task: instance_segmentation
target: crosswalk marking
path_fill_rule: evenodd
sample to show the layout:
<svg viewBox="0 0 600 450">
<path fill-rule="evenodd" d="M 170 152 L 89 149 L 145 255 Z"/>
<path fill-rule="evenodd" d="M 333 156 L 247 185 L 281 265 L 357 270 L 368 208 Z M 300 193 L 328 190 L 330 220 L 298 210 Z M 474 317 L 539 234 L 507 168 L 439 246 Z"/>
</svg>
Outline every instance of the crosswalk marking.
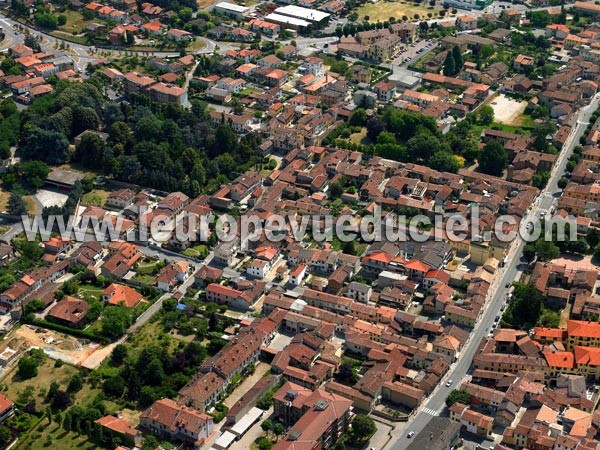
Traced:
<svg viewBox="0 0 600 450">
<path fill-rule="evenodd" d="M 434 416 L 437 416 L 438 414 L 438 412 L 432 409 L 428 408 L 423 408 L 423 410 L 422 411 L 427 414 Z"/>
</svg>

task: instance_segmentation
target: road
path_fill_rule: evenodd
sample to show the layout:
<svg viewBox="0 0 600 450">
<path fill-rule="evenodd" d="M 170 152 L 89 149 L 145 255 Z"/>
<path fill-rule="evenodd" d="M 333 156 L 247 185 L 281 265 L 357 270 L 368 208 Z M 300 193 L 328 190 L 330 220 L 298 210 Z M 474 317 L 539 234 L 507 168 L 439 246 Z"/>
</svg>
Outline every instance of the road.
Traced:
<svg viewBox="0 0 600 450">
<path fill-rule="evenodd" d="M 56 38 L 39 30 L 17 22 L 0 14 L 0 25 L 5 31 L 6 37 L 0 46 L 0 52 L 4 52 L 13 45 L 17 43 L 22 43 L 25 37 L 24 33 L 15 31 L 14 26 L 18 25 L 28 30 L 32 35 L 37 36 L 42 35 L 43 39 L 40 45 L 43 51 L 53 52 L 56 56 L 68 56 L 72 58 L 75 64 L 77 69 L 83 72 L 89 63 L 103 57 L 105 52 L 112 56 L 126 56 L 135 53 L 146 56 L 153 57 L 179 57 L 180 53 L 176 51 L 134 51 L 127 49 L 120 50 L 116 49 L 98 49 L 84 45 L 65 41 L 64 39 Z M 228 50 L 235 47 L 223 42 L 216 42 L 206 38 L 197 38 L 204 41 L 206 45 L 200 50 L 190 53 L 197 54 L 209 54 L 218 50 L 220 53 L 224 53 Z M 59 45 L 64 42 L 69 44 L 69 48 L 65 50 L 59 50 Z"/>
<path fill-rule="evenodd" d="M 396 440 L 391 443 L 389 448 L 396 450 L 403 450 L 412 442 L 406 436 L 409 431 L 413 431 L 417 434 L 426 426 L 432 416 L 440 413 L 445 406 L 445 398 L 467 374 L 476 351 L 481 341 L 487 334 L 492 327 L 496 316 L 500 314 L 500 309 L 505 301 L 506 285 L 518 279 L 522 273 L 520 262 L 525 241 L 519 239 L 513 243 L 508 255 L 508 262 L 496 279 L 496 284 L 490 288 L 491 299 L 487 301 L 479 321 L 472 332 L 467 343 L 461 352 L 459 358 L 439 385 L 414 416 L 404 426 L 401 435 L 396 434 Z M 559 193 L 558 182 L 565 170 L 569 158 L 573 153 L 574 148 L 585 131 L 591 116 L 598 106 L 600 99 L 600 93 L 594 97 L 589 106 L 581 108 L 576 125 L 565 143 L 553 170 L 546 188 L 542 191 L 524 219 L 523 223 L 538 217 L 541 211 L 549 212 L 555 198 L 555 194 Z M 454 380 L 454 384 L 449 387 L 444 386 L 447 380 Z"/>
</svg>

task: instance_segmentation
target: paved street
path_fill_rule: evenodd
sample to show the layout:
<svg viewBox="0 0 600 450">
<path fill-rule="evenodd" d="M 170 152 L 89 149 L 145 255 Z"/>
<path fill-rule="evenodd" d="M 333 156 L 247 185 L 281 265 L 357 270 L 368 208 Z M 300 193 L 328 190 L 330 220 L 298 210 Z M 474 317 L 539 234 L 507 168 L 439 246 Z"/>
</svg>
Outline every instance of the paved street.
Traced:
<svg viewBox="0 0 600 450">
<path fill-rule="evenodd" d="M 395 440 L 387 447 L 396 450 L 402 450 L 408 447 L 411 441 L 406 435 L 410 431 L 418 433 L 423 429 L 433 415 L 437 415 L 444 409 L 446 396 L 454 389 L 467 374 L 476 351 L 481 341 L 489 332 L 496 316 L 500 314 L 500 309 L 505 300 L 506 289 L 505 285 L 519 279 L 522 273 L 522 267 L 520 261 L 525 242 L 519 239 L 512 246 L 508 256 L 508 262 L 497 278 L 496 287 L 490 288 L 491 296 L 485 307 L 480 320 L 472 332 L 469 340 L 461 352 L 458 360 L 444 379 L 418 411 L 416 415 L 399 430 L 395 434 Z M 538 216 L 541 211 L 549 211 L 554 200 L 554 194 L 560 191 L 557 184 L 565 170 L 568 161 L 585 130 L 592 114 L 598 106 L 600 99 L 599 93 L 593 99 L 590 105 L 581 109 L 576 126 L 566 142 L 554 168 L 546 188 L 540 193 L 538 201 L 533 205 L 523 223 Z M 451 387 L 446 387 L 445 382 L 451 378 L 454 382 Z"/>
<path fill-rule="evenodd" d="M 181 55 L 176 51 L 156 51 L 152 52 L 144 51 L 134 51 L 127 49 L 120 50 L 116 49 L 97 49 L 96 53 L 92 52 L 93 47 L 89 47 L 84 45 L 68 42 L 69 48 L 66 50 L 58 50 L 58 46 L 65 40 L 53 37 L 38 30 L 19 23 L 18 25 L 28 30 L 33 35 L 37 36 L 42 35 L 43 39 L 40 45 L 43 51 L 50 51 L 59 56 L 68 56 L 72 58 L 78 70 L 84 71 L 89 63 L 95 60 L 103 57 L 102 52 L 107 52 L 112 56 L 126 56 L 132 53 L 136 53 L 151 57 L 177 57 Z M 0 14 L 0 26 L 5 30 L 6 38 L 0 45 L 0 52 L 4 52 L 9 48 L 16 43 L 22 43 L 24 39 L 24 33 L 15 30 L 14 27 L 18 23 L 13 20 Z M 217 50 L 221 53 L 235 47 L 227 43 L 216 42 L 206 38 L 197 38 L 204 41 L 206 45 L 200 50 L 192 53 L 197 54 L 209 54 Z"/>
</svg>

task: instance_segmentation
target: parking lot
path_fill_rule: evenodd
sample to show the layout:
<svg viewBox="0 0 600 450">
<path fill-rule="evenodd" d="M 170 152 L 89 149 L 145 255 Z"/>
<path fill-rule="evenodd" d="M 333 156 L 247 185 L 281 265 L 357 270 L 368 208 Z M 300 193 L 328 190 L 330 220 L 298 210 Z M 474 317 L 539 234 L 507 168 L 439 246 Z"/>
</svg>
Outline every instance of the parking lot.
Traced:
<svg viewBox="0 0 600 450">
<path fill-rule="evenodd" d="M 416 59 L 417 59 L 435 48 L 437 44 L 430 39 L 429 40 L 411 44 L 398 52 L 393 61 L 394 65 L 408 64 L 412 63 Z"/>
</svg>

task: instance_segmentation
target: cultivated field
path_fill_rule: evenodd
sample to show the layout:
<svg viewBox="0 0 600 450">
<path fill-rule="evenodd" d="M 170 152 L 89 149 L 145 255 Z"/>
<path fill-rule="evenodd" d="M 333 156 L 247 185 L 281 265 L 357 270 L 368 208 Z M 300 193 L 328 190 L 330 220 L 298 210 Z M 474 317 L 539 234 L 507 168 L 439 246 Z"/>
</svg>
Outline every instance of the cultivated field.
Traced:
<svg viewBox="0 0 600 450">
<path fill-rule="evenodd" d="M 417 14 L 421 17 L 426 17 L 428 13 L 432 13 L 435 17 L 442 8 L 430 7 L 428 3 L 418 4 L 401 1 L 383 1 L 381 0 L 376 3 L 366 3 L 355 10 L 361 21 L 365 16 L 369 17 L 368 21 L 373 22 L 382 21 L 380 22 L 388 21 L 390 17 L 394 17 L 397 21 L 401 20 L 404 15 L 411 19 Z"/>
</svg>

